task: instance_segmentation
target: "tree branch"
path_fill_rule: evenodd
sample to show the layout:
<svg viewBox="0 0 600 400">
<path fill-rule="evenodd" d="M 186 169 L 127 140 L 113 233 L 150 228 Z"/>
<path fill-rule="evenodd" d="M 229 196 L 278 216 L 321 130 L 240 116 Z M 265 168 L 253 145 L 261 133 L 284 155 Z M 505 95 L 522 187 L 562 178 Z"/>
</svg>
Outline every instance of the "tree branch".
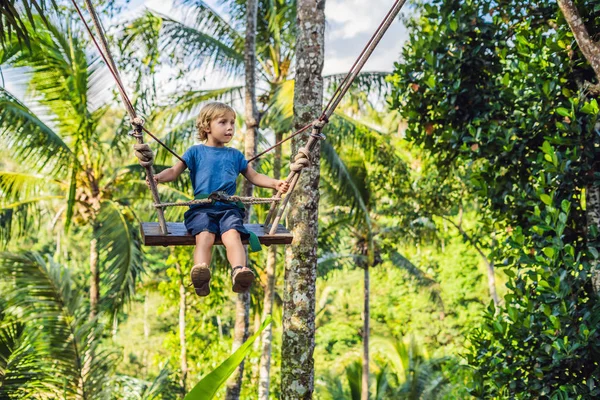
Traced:
<svg viewBox="0 0 600 400">
<path fill-rule="evenodd" d="M 583 54 L 590 64 L 595 72 L 597 80 L 600 82 L 600 44 L 593 41 L 590 36 L 578 10 L 572 0 L 558 0 L 559 6 L 570 28 L 574 35 L 575 39 Z"/>
</svg>

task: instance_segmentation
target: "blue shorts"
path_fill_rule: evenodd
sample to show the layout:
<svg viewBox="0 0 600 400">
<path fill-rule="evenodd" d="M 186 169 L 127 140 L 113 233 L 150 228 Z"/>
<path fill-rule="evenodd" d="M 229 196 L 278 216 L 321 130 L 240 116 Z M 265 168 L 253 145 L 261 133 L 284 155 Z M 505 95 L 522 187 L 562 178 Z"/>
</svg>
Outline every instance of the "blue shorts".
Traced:
<svg viewBox="0 0 600 400">
<path fill-rule="evenodd" d="M 210 206 L 205 207 L 193 207 L 186 211 L 184 215 L 185 226 L 189 233 L 194 236 L 202 232 L 207 231 L 220 236 L 229 230 L 234 229 L 238 231 L 242 239 L 248 239 L 249 235 L 243 224 L 243 219 L 246 212 L 239 208 L 228 207 L 226 208 Z"/>
</svg>

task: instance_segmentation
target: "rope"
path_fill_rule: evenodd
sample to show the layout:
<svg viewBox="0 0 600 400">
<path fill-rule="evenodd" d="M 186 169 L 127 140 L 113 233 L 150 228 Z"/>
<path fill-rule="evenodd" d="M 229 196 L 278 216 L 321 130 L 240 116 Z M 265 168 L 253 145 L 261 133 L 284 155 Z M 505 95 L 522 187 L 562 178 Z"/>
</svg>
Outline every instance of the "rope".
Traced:
<svg viewBox="0 0 600 400">
<path fill-rule="evenodd" d="M 248 160 L 249 163 L 255 160 L 261 156 L 269 152 L 280 145 L 296 136 L 309 129 L 312 125 L 312 123 L 305 126 L 298 130 L 294 133 L 290 135 L 286 138 L 278 142 L 274 145 L 255 156 Z"/>
<path fill-rule="evenodd" d="M 150 147 L 146 142 L 141 144 L 134 144 L 134 149 L 136 157 L 139 159 L 139 163 L 144 167 L 149 167 L 153 165 L 154 159 L 154 155 Z"/>
<path fill-rule="evenodd" d="M 282 199 L 273 197 L 271 198 L 244 197 L 237 196 L 228 196 L 228 199 L 221 199 L 217 201 L 230 202 L 240 202 L 244 204 L 267 204 L 279 202 Z M 180 206 L 188 206 L 200 204 L 212 204 L 215 200 L 208 198 L 206 199 L 198 199 L 185 202 L 159 203 L 154 204 L 154 207 L 159 208 L 173 207 Z"/>
<path fill-rule="evenodd" d="M 351 86 L 383 36 L 398 14 L 407 0 L 396 0 L 382 21 L 357 58 L 347 74 L 338 87 L 323 110 L 322 114 L 317 121 L 328 122 L 330 117 L 333 113 Z M 269 152 L 286 141 L 309 129 L 314 123 L 303 127 L 283 140 L 277 143 L 254 157 L 248 161 L 252 161 Z"/>
<path fill-rule="evenodd" d="M 328 103 L 323 112 L 322 117 L 329 118 L 333 113 L 347 92 L 366 62 L 370 57 L 372 53 L 379 43 L 381 39 L 398 14 L 407 0 L 396 0 L 365 47 L 351 68 L 349 72 Z"/>
<path fill-rule="evenodd" d="M 100 38 L 100 44 L 96 39 L 81 10 L 75 0 L 71 0 L 79 16 L 92 40 L 113 77 L 115 81 L 124 105 L 135 131 L 129 135 L 137 138 L 142 130 L 150 136 L 174 156 L 184 163 L 182 158 L 143 126 L 144 120 L 138 117 L 131 101 L 123 84 L 115 62 L 110 51 L 101 23 L 90 0 L 84 0 L 92 18 L 95 27 Z"/>
</svg>

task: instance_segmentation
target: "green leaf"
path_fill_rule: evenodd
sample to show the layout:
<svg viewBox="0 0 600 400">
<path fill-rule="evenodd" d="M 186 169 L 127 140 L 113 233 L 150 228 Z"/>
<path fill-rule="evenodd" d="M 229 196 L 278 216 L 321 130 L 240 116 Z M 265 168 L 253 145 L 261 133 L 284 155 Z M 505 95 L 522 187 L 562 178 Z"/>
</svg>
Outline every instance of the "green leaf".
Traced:
<svg viewBox="0 0 600 400">
<path fill-rule="evenodd" d="M 591 115 L 596 115 L 600 112 L 596 99 L 592 99 L 590 102 L 586 102 L 582 108 L 581 107 L 581 112 Z"/>
<path fill-rule="evenodd" d="M 75 199 L 77 186 L 77 164 L 74 163 L 71 173 L 67 203 L 67 209 L 65 222 L 64 229 L 68 233 L 71 223 L 74 212 Z"/>
<path fill-rule="evenodd" d="M 554 154 L 554 150 L 553 148 L 548 141 L 544 141 L 543 145 L 542 146 L 542 150 L 545 154 L 552 155 Z"/>
<path fill-rule="evenodd" d="M 566 117 L 570 117 L 570 111 L 567 109 L 563 107 L 560 107 L 556 109 L 556 113 L 561 116 Z"/>
<path fill-rule="evenodd" d="M 259 330 L 251 337 L 233 354 L 214 370 L 207 375 L 185 396 L 184 400 L 207 400 L 212 399 L 218 390 L 235 370 L 249 352 L 253 343 L 267 326 L 271 323 L 272 319 L 270 315 L 262 324 Z"/>
<path fill-rule="evenodd" d="M 541 201 L 545 204 L 547 205 L 551 205 L 552 203 L 552 199 L 549 195 L 545 194 L 541 194 L 540 197 Z"/>
<path fill-rule="evenodd" d="M 547 257 L 552 259 L 555 253 L 555 252 L 554 248 L 550 247 L 547 247 L 542 250 Z"/>
<path fill-rule="evenodd" d="M 450 28 L 452 31 L 456 31 L 458 27 L 458 23 L 455 19 L 451 19 L 449 23 Z"/>
<path fill-rule="evenodd" d="M 435 81 L 435 77 L 432 75 L 430 75 L 427 80 L 426 83 L 431 89 L 435 88 L 436 83 Z"/>
</svg>

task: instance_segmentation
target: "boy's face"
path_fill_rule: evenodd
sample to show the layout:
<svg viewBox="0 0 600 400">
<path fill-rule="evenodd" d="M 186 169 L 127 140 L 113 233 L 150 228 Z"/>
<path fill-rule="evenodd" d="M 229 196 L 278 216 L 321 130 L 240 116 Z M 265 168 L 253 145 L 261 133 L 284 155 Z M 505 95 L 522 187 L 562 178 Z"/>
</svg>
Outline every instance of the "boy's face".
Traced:
<svg viewBox="0 0 600 400">
<path fill-rule="evenodd" d="M 209 142 L 214 145 L 221 145 L 227 143 L 231 141 L 235 131 L 235 116 L 232 112 L 228 112 L 220 116 L 219 116 L 210 122 L 210 130 L 207 134 Z"/>
</svg>

